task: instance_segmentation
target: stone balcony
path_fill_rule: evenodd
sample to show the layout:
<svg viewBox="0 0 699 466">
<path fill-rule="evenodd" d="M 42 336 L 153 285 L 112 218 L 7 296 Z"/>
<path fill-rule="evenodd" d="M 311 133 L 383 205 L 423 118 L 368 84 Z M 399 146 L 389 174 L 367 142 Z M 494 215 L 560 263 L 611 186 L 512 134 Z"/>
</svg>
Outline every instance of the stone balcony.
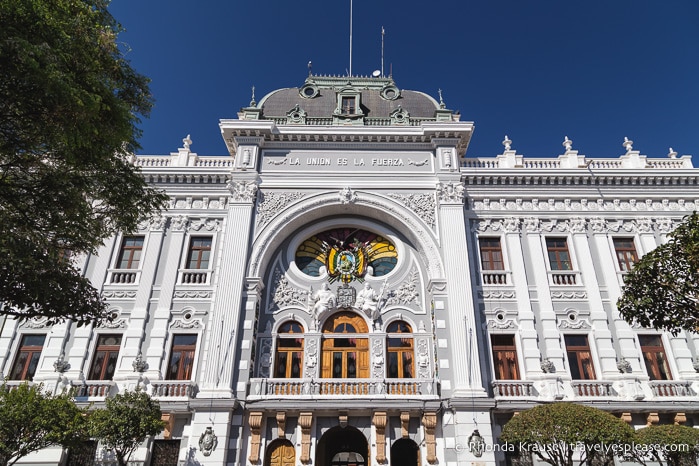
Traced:
<svg viewBox="0 0 699 466">
<path fill-rule="evenodd" d="M 268 397 L 281 398 L 327 398 L 344 397 L 361 398 L 365 397 L 378 398 L 407 397 L 432 399 L 439 396 L 439 383 L 435 380 L 413 379 L 287 379 L 255 378 L 250 381 L 248 399 L 263 399 Z"/>
<path fill-rule="evenodd" d="M 174 381 L 154 381 L 150 384 L 152 388 L 151 397 L 162 400 L 166 399 L 170 400 L 187 399 L 195 398 L 197 393 L 198 387 L 193 381 L 187 381 L 178 380 Z"/>
<path fill-rule="evenodd" d="M 629 400 L 638 401 L 667 401 L 680 400 L 686 403 L 691 398 L 697 399 L 698 394 L 690 381 L 641 381 L 637 379 L 613 381 L 607 380 L 580 380 L 566 381 L 559 378 L 535 381 L 521 380 L 497 380 L 492 382 L 493 394 L 496 400 L 511 401 L 562 401 L 608 400 L 613 401 Z"/>
</svg>

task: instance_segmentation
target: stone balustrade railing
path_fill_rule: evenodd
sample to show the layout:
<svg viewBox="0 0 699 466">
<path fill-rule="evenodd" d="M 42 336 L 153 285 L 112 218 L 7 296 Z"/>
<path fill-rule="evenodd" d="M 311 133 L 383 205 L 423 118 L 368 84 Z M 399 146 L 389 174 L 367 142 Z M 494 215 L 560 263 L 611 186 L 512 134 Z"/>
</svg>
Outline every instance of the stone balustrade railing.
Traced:
<svg viewBox="0 0 699 466">
<path fill-rule="evenodd" d="M 331 397 L 340 396 L 363 397 L 385 397 L 389 398 L 393 396 L 426 397 L 438 397 L 439 386 L 438 382 L 433 380 L 413 379 L 277 379 L 255 378 L 250 381 L 249 398 L 280 397 Z"/>
</svg>

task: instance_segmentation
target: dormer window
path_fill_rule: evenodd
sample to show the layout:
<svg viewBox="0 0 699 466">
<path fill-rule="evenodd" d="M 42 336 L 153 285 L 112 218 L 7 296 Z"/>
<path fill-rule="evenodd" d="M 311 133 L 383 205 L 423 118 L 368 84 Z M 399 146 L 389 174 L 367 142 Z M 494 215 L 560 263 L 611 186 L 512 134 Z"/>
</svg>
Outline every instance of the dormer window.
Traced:
<svg viewBox="0 0 699 466">
<path fill-rule="evenodd" d="M 352 96 L 343 96 L 342 99 L 342 106 L 341 106 L 343 114 L 356 114 L 356 97 Z"/>
<path fill-rule="evenodd" d="M 350 124 L 361 125 L 364 121 L 364 113 L 361 100 L 361 92 L 349 84 L 347 86 L 337 91 L 337 95 L 336 107 L 333 113 L 333 124 Z"/>
</svg>

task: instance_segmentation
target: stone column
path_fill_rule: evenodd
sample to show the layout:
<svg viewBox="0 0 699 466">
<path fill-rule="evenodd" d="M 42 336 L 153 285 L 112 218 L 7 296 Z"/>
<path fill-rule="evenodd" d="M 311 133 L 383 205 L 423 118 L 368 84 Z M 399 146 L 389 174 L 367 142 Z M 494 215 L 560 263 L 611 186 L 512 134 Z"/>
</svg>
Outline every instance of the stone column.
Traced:
<svg viewBox="0 0 699 466">
<path fill-rule="evenodd" d="M 149 319 L 151 294 L 161 255 L 161 250 L 163 243 L 165 223 L 165 218 L 158 217 L 150 226 L 150 232 L 147 236 L 144 245 L 145 250 L 141 261 L 141 273 L 133 309 L 123 337 L 122 348 L 120 352 L 116 370 L 113 379 L 117 382 L 121 381 L 126 384 L 129 389 L 134 389 L 140 375 L 134 372 L 132 363 L 141 350 L 141 345 L 145 335 L 146 326 Z"/>
<path fill-rule="evenodd" d="M 557 321 L 552 302 L 548 274 L 548 266 L 545 259 L 548 254 L 543 245 L 541 233 L 542 228 L 540 219 L 532 217 L 524 219 L 524 229 L 526 233 L 523 238 L 522 243 L 523 248 L 527 251 L 530 261 L 530 299 L 536 299 L 536 308 L 532 310 L 538 318 L 541 337 L 540 348 L 544 360 L 548 359 L 554 364 L 555 370 L 565 373 L 563 351 L 560 344 Z M 533 297 L 531 293 L 536 293 Z M 555 374 L 551 375 L 555 379 Z"/>
<path fill-rule="evenodd" d="M 474 281 L 470 273 L 463 273 L 469 270 L 468 234 L 464 212 L 464 186 L 457 180 L 445 180 L 437 184 L 437 193 L 439 197 L 439 210 L 444 266 L 447 279 L 445 292 L 448 302 L 435 298 L 435 313 L 439 316 L 447 316 L 452 358 L 451 362 L 452 366 L 454 396 L 486 396 L 481 379 L 474 300 L 473 295 Z M 471 359 L 462 356 L 471 354 Z"/>
<path fill-rule="evenodd" d="M 529 378 L 534 374 L 541 374 L 540 360 L 541 356 L 538 345 L 538 337 L 535 325 L 535 317 L 532 308 L 529 293 L 529 285 L 526 280 L 527 274 L 522 248 L 522 243 L 520 230 L 521 226 L 518 219 L 512 219 L 505 224 L 504 246 L 507 254 L 513 284 L 515 289 L 521 349 L 524 365 L 522 378 Z"/>
<path fill-rule="evenodd" d="M 235 346 L 235 333 L 241 330 L 237 327 L 243 307 L 243 297 L 253 213 L 257 192 L 257 181 L 251 177 L 245 178 L 240 175 L 228 182 L 228 187 L 231 193 L 228 206 L 227 227 L 223 233 L 220 247 L 221 265 L 216 282 L 216 298 L 211 317 L 203 369 L 199 397 L 227 398 L 232 396 L 231 388 L 233 369 L 239 360 L 235 348 L 228 348 L 229 344 Z M 245 321 L 243 326 L 252 328 L 252 322 Z"/>
<path fill-rule="evenodd" d="M 164 256 L 163 267 L 162 279 L 157 306 L 152 317 L 153 321 L 147 342 L 147 346 L 142 347 L 143 358 L 147 364 L 144 375 L 151 380 L 161 380 L 165 375 L 160 373 L 163 358 L 169 353 L 166 347 L 168 334 L 168 325 L 170 320 L 175 287 L 177 280 L 185 238 L 185 234 L 189 221 L 188 216 L 178 215 L 170 218 L 167 250 L 172 252 Z"/>
<path fill-rule="evenodd" d="M 616 354 L 612 342 L 612 334 L 610 330 L 600 291 L 597 275 L 594 267 L 595 259 L 592 255 L 586 230 L 587 224 L 586 220 L 582 218 L 572 218 L 569 222 L 572 237 L 573 249 L 578 258 L 577 262 L 585 288 L 590 309 L 590 319 L 593 332 L 591 336 L 594 340 L 597 348 L 597 354 L 601 371 L 597 378 L 608 379 L 615 377 L 618 373 L 616 361 Z"/>
</svg>

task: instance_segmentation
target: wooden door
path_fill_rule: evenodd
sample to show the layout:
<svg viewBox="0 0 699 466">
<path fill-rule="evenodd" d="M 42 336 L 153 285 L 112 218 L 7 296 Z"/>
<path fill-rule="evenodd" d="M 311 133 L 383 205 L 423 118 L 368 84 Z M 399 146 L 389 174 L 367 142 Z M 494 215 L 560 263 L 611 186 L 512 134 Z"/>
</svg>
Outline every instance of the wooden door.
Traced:
<svg viewBox="0 0 699 466">
<path fill-rule="evenodd" d="M 295 450 L 292 444 L 287 441 L 282 441 L 278 442 L 273 442 L 270 446 L 268 451 L 266 464 L 270 466 L 295 466 Z"/>
</svg>

